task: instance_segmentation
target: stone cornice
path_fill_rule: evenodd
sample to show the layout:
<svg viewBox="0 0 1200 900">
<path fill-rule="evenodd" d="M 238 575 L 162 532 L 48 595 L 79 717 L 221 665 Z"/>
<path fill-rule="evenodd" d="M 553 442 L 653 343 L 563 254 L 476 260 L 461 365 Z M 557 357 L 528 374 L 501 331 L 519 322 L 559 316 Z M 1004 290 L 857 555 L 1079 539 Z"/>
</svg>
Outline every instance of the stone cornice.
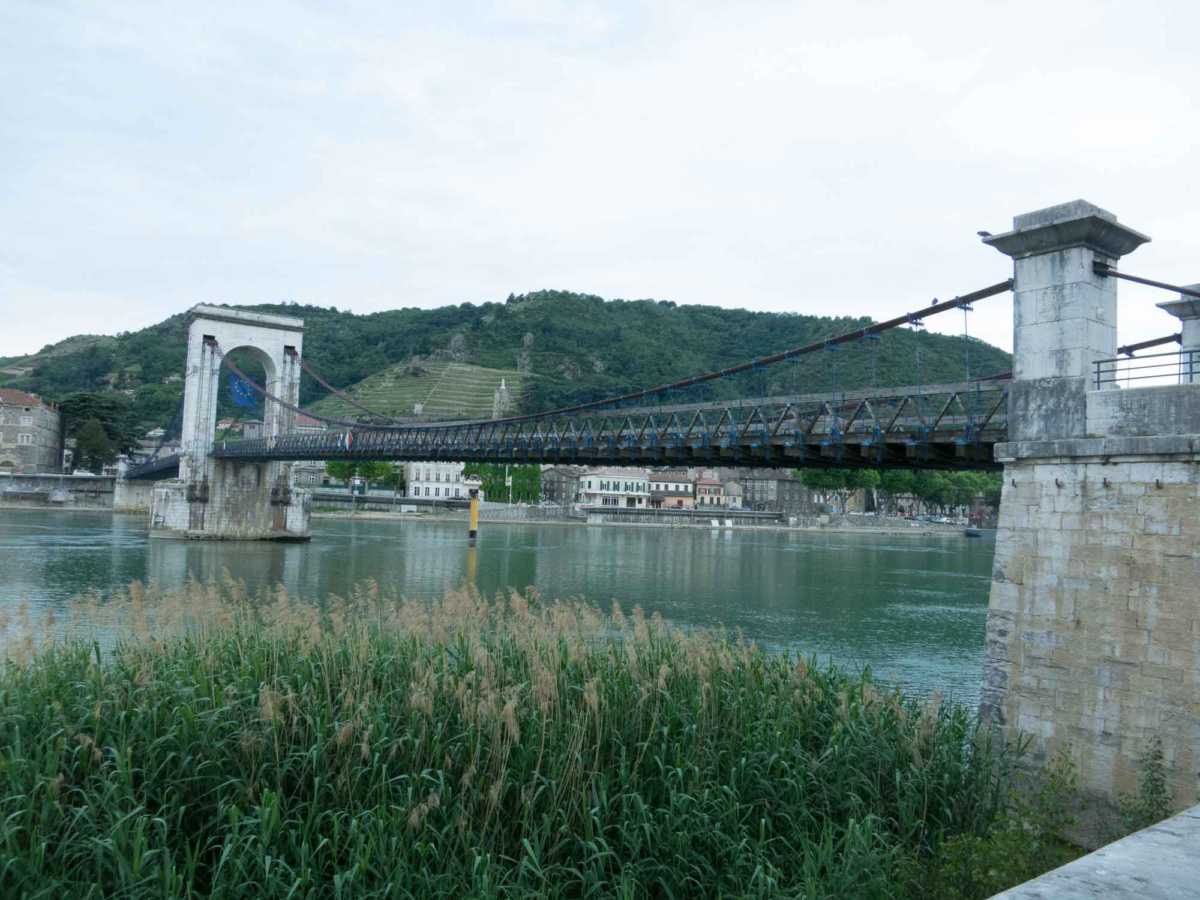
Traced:
<svg viewBox="0 0 1200 900">
<path fill-rule="evenodd" d="M 204 304 L 199 304 L 188 311 L 188 323 L 201 319 L 212 320 L 247 326 L 269 328 L 295 332 L 304 330 L 304 320 L 299 318 L 252 312 L 216 307 Z"/>
<path fill-rule="evenodd" d="M 1081 218 L 1020 229 L 984 238 L 984 243 L 1015 259 L 1019 259 L 1081 246 L 1086 247 L 1105 257 L 1115 259 L 1130 253 L 1151 238 L 1141 233 L 1095 214 Z"/>
</svg>

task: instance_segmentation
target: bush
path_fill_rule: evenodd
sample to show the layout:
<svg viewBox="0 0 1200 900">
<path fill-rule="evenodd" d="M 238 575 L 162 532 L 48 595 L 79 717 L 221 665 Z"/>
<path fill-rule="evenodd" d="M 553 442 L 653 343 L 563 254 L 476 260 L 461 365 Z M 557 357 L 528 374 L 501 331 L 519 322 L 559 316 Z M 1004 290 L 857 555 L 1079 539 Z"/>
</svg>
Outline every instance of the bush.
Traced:
<svg viewBox="0 0 1200 900">
<path fill-rule="evenodd" d="M 1003 810 L 983 833 L 966 833 L 949 837 L 942 846 L 928 881 L 927 896 L 952 900 L 988 897 L 1060 866 L 1080 856 L 1082 851 L 1063 838 L 1078 822 L 1071 811 L 1077 800 L 1079 784 L 1077 769 L 1065 747 L 1049 767 L 1031 784 L 1020 787 L 1010 786 Z"/>
<path fill-rule="evenodd" d="M 1158 822 L 1167 817 L 1171 811 L 1171 798 L 1167 782 L 1167 773 L 1161 739 L 1155 737 L 1147 747 L 1140 761 L 1139 787 L 1136 794 L 1122 796 L 1119 803 L 1124 834 L 1128 834 Z"/>
</svg>

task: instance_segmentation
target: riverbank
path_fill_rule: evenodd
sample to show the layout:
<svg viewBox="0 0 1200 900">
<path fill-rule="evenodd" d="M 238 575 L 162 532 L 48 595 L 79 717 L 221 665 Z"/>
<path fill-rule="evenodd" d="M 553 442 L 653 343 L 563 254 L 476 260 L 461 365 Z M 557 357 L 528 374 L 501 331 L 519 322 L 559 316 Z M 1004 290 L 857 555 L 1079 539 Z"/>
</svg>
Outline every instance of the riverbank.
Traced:
<svg viewBox="0 0 1200 900">
<path fill-rule="evenodd" d="M 832 517 L 827 524 L 803 524 L 791 525 L 783 523 L 724 525 L 724 517 L 716 518 L 717 526 L 712 525 L 710 520 L 684 524 L 653 521 L 608 520 L 594 521 L 572 517 L 521 518 L 505 516 L 500 512 L 481 520 L 481 527 L 492 525 L 547 525 L 673 529 L 710 530 L 769 531 L 845 534 L 914 535 L 924 534 L 943 535 L 963 535 L 964 526 L 902 520 L 880 522 L 854 516 Z M 356 511 L 317 509 L 311 513 L 313 519 L 406 521 L 443 524 L 451 522 L 467 523 L 467 515 L 458 513 L 436 514 L 374 510 Z"/>
<path fill-rule="evenodd" d="M 105 659 L 84 642 L 43 650 L 0 674 L 0 744 L 9 751 L 0 779 L 0 811 L 7 825 L 0 891 L 4 896 L 417 896 L 850 896 L 975 897 L 996 889 L 996 865 L 1011 885 L 1072 855 L 1046 836 L 1059 798 L 1019 814 L 1008 793 L 1015 756 L 975 730 L 970 713 L 958 705 L 910 700 L 860 677 L 701 631 L 682 633 L 645 617 L 516 595 L 498 604 L 465 590 L 431 604 L 386 597 L 371 583 L 316 606 L 274 590 L 252 598 L 230 581 L 160 594 L 135 586 L 107 610 L 124 622 L 131 639 Z"/>
</svg>

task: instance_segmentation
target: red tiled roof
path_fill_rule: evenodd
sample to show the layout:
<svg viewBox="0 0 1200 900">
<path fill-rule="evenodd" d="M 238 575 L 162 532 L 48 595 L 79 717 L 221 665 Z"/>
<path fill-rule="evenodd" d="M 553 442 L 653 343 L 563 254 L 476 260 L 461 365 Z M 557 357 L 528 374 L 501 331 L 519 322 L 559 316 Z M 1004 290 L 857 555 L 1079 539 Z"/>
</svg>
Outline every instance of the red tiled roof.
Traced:
<svg viewBox="0 0 1200 900">
<path fill-rule="evenodd" d="M 295 413 L 294 425 L 308 427 L 312 426 L 324 427 L 325 423 L 322 421 L 311 417 L 303 413 Z"/>
<path fill-rule="evenodd" d="M 20 390 L 7 388 L 0 388 L 0 402 L 8 404 L 27 406 L 40 405 L 42 402 L 38 396 Z"/>
</svg>

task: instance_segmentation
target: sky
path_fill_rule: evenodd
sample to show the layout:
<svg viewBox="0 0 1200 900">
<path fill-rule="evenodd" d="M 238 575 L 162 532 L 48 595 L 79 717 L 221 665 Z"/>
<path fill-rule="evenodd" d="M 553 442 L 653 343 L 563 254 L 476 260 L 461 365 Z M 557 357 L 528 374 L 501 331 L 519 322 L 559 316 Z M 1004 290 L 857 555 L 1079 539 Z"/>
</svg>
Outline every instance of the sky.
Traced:
<svg viewBox="0 0 1200 900">
<path fill-rule="evenodd" d="M 1176 284 L 1200 282 L 1200 62 L 1196 50 L 1200 5 L 1193 2 L 756 2 L 433 2 L 79 3 L 3 0 L 0 17 L 0 356 L 26 353 L 73 334 L 133 331 L 201 302 L 247 303 L 294 301 L 362 312 L 494 300 L 542 288 L 806 314 L 890 317 L 1005 279 L 1012 261 L 979 242 L 977 230 L 1008 231 L 1013 215 L 1082 197 L 1155 239 L 1122 261 L 1124 270 Z M 1179 323 L 1153 306 L 1170 294 L 1122 284 L 1120 342 L 1170 334 Z M 1011 348 L 1011 302 L 1007 295 L 978 303 L 967 324 L 971 335 Z M 931 319 L 933 330 L 962 333 L 961 314 Z"/>
</svg>

